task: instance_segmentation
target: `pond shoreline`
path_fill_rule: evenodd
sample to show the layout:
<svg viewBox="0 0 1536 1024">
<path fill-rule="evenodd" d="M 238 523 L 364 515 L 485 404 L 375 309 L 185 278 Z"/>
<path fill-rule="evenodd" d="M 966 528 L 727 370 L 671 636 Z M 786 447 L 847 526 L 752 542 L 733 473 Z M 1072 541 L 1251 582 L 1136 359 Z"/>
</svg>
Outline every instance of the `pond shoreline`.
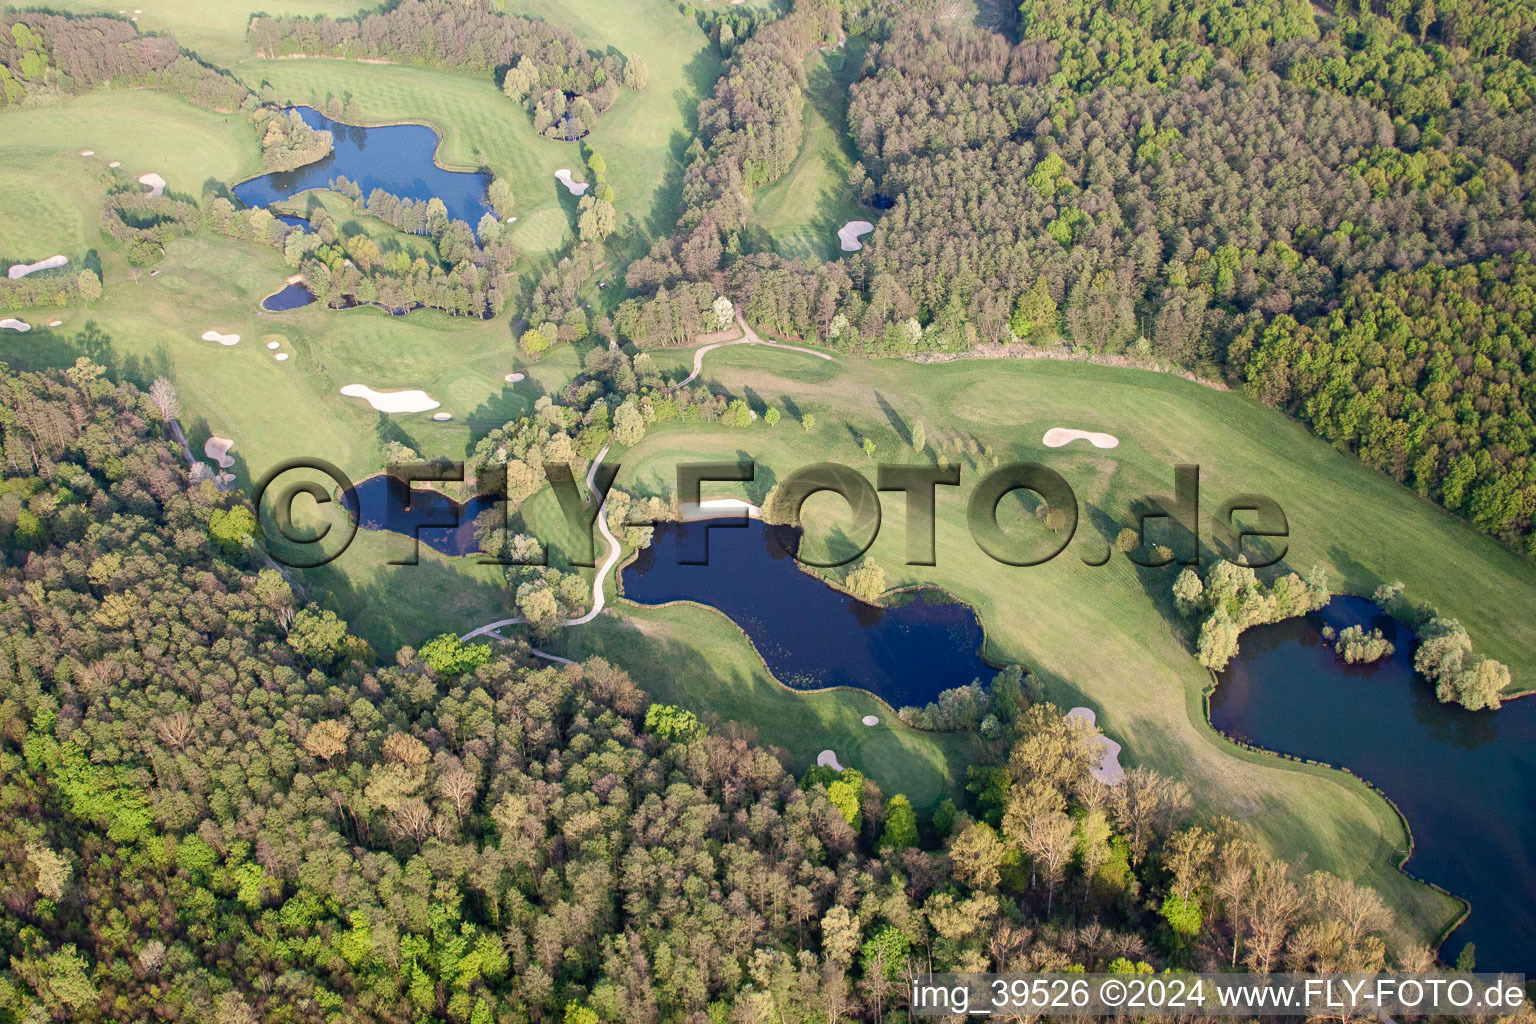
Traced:
<svg viewBox="0 0 1536 1024">
<path fill-rule="evenodd" d="M 1396 843 L 1388 859 L 1402 875 L 1454 902 L 1459 912 L 1434 935 L 1435 949 L 1453 960 L 1462 944 L 1475 943 L 1482 970 L 1523 970 L 1536 951 L 1536 919 L 1529 896 L 1536 891 L 1536 859 L 1528 839 L 1536 830 L 1536 809 L 1529 797 L 1532 740 L 1536 738 L 1536 710 L 1529 701 L 1502 711 L 1472 711 L 1439 701 L 1431 684 L 1413 666 L 1417 636 L 1409 626 L 1363 595 L 1335 594 L 1327 606 L 1309 614 L 1245 631 L 1239 656 L 1202 691 L 1202 716 L 1213 734 L 1239 752 L 1290 762 L 1302 771 L 1338 771 L 1384 801 L 1401 828 L 1406 848 Z M 1382 629 L 1397 649 L 1377 662 L 1351 665 L 1343 661 L 1324 631 L 1354 626 Z"/>
<path fill-rule="evenodd" d="M 989 641 L 976 609 L 940 588 L 917 584 L 887 590 L 878 605 L 858 598 L 836 583 L 806 569 L 770 531 L 781 528 L 750 519 L 751 532 L 732 530 L 709 540 L 709 567 L 683 562 L 684 550 L 696 551 L 703 519 L 686 523 L 659 523 L 651 547 L 631 550 L 616 574 L 615 593 L 630 605 L 655 607 L 690 603 L 723 615 L 749 642 L 765 671 L 788 689 L 807 693 L 848 687 L 869 693 L 894 711 L 907 706 L 923 707 L 936 700 L 941 692 L 979 680 L 984 684 L 1001 670 L 997 661 L 982 657 Z M 751 579 L 751 590 L 737 582 Z"/>
</svg>

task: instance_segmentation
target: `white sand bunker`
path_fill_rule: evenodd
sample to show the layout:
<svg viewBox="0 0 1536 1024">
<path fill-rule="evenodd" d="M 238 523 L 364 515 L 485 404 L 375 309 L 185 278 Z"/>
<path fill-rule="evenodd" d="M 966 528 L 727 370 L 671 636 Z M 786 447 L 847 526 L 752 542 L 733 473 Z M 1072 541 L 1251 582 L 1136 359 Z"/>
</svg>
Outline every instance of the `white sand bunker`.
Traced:
<svg viewBox="0 0 1536 1024">
<path fill-rule="evenodd" d="M 1058 427 L 1047 430 L 1043 437 L 1043 443 L 1048 447 L 1057 448 L 1079 439 L 1086 440 L 1096 447 L 1102 449 L 1112 449 L 1119 445 L 1119 439 L 1111 434 Z"/>
<path fill-rule="evenodd" d="M 49 323 L 48 327 L 57 327 L 62 326 L 63 322 L 62 320 L 54 320 Z"/>
<path fill-rule="evenodd" d="M 572 181 L 572 175 L 569 169 L 562 168 L 555 172 L 555 177 L 560 180 L 572 195 L 580 196 L 584 194 L 590 186 L 588 183 L 581 183 Z"/>
<path fill-rule="evenodd" d="M 221 469 L 228 469 L 234 465 L 234 459 L 226 454 L 234 444 L 233 440 L 214 435 L 208 438 L 204 446 L 204 452 L 207 457 L 217 462 Z"/>
<path fill-rule="evenodd" d="M 504 376 L 504 381 L 507 383 L 516 383 L 525 379 L 525 374 L 513 372 Z"/>
<path fill-rule="evenodd" d="M 452 414 L 445 412 L 438 412 L 433 415 L 433 420 L 441 422 L 452 420 Z"/>
<path fill-rule="evenodd" d="M 693 521 L 718 517 L 744 515 L 750 518 L 759 519 L 763 516 L 760 508 L 744 500 L 735 498 L 709 498 L 696 503 L 688 502 L 681 503 L 680 510 L 684 521 Z"/>
<path fill-rule="evenodd" d="M 266 347 L 270 350 L 275 350 L 280 348 L 280 343 L 276 341 L 268 342 Z"/>
<path fill-rule="evenodd" d="M 830 767 L 839 772 L 844 770 L 842 765 L 840 764 L 834 751 L 829 748 L 820 752 L 817 757 L 817 765 L 822 766 Z"/>
<path fill-rule="evenodd" d="M 874 224 L 868 221 L 860 220 L 855 220 L 847 223 L 837 231 L 842 251 L 860 251 L 863 247 L 860 237 L 870 233 L 874 230 Z"/>
<path fill-rule="evenodd" d="M 1119 785 L 1124 780 L 1124 771 L 1119 761 L 1119 757 L 1122 747 L 1119 743 L 1101 734 L 1093 742 L 1100 754 L 1097 764 L 1089 770 L 1091 776 L 1107 785 Z M 1096 725 L 1096 714 L 1092 709 L 1084 707 L 1074 707 L 1065 715 L 1069 719 L 1081 719 L 1090 725 Z"/>
<path fill-rule="evenodd" d="M 281 361 L 286 361 L 289 359 L 289 355 L 286 353 L 277 353 L 274 357 L 276 361 L 283 362 Z"/>
<path fill-rule="evenodd" d="M 862 724 L 868 727 L 873 727 L 879 725 L 880 721 L 879 717 L 875 715 L 865 715 L 862 719 Z"/>
<path fill-rule="evenodd" d="M 121 161 L 113 161 L 108 164 L 109 168 L 114 169 L 121 167 Z"/>
<path fill-rule="evenodd" d="M 150 187 L 150 195 L 157 196 L 162 195 L 166 186 L 166 181 L 158 174 L 152 172 L 142 175 L 138 180 L 139 182 Z"/>
<path fill-rule="evenodd" d="M 8 278 L 14 280 L 22 278 L 36 271 L 61 267 L 68 263 L 68 258 L 60 253 L 43 260 L 29 264 L 16 264 L 9 267 L 8 272 Z"/>
<path fill-rule="evenodd" d="M 94 150 L 85 149 L 87 150 L 81 150 L 79 155 L 82 157 L 89 157 L 94 156 Z"/>
<path fill-rule="evenodd" d="M 393 392 L 380 392 L 362 384 L 350 384 L 340 388 L 340 393 L 346 396 L 364 398 L 377 411 L 388 413 L 405 413 L 429 411 L 438 408 L 440 403 L 421 390 L 405 390 Z"/>
<path fill-rule="evenodd" d="M 23 333 L 31 330 L 31 325 L 23 321 L 11 318 L 0 319 L 0 329 L 8 329 Z"/>
<path fill-rule="evenodd" d="M 226 334 L 211 330 L 207 330 L 201 336 L 202 340 L 216 342 L 226 347 L 236 345 L 240 339 L 240 335 L 236 334 Z"/>
</svg>

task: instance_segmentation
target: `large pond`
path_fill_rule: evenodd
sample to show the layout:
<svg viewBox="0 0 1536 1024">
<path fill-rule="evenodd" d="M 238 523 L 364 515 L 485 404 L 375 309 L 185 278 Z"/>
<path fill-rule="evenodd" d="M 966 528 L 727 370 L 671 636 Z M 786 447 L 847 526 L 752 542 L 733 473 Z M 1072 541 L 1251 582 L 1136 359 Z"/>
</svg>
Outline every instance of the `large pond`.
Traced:
<svg viewBox="0 0 1536 1024">
<path fill-rule="evenodd" d="M 446 555 L 457 556 L 479 554 L 480 549 L 475 536 L 474 521 L 479 514 L 495 506 L 495 498 L 479 496 L 462 505 L 440 492 L 429 489 L 410 489 L 407 498 L 404 494 L 392 498 L 389 492 L 390 483 L 388 476 L 376 475 L 357 483 L 354 488 L 355 502 L 344 499 L 344 505 L 364 530 L 386 530 L 408 536 L 418 536 L 420 542 Z M 458 522 L 457 527 L 445 525 Z"/>
<path fill-rule="evenodd" d="M 311 107 L 296 107 L 307 125 L 333 133 L 334 149 L 330 155 L 291 171 L 268 173 L 240 183 L 233 188 L 237 198 L 248 207 L 266 206 L 311 189 L 324 188 L 336 177 L 344 176 L 357 184 L 365 196 L 377 187 L 397 196 L 421 200 L 441 198 L 451 218 L 475 225 L 485 213 L 492 212 L 485 199 L 491 176 L 477 172 L 460 172 L 443 169 L 433 161 L 439 142 L 437 134 L 426 126 L 411 124 L 366 128 L 344 124 L 327 118 Z"/>
<path fill-rule="evenodd" d="M 797 531 L 752 521 L 745 527 L 726 527 L 717 519 L 707 535 L 708 565 L 682 564 L 704 558 L 706 522 L 657 525 L 652 543 L 622 572 L 625 597 L 650 604 L 686 599 L 714 606 L 742 627 L 776 678 L 797 689 L 855 686 L 878 695 L 894 707 L 927 705 L 946 689 L 993 677 L 997 670 L 979 659 L 983 631 L 970 608 L 927 591 L 904 595 L 887 607 L 876 607 L 854 599 L 802 571 L 784 547 L 796 544 Z"/>
<path fill-rule="evenodd" d="M 1224 674 L 1211 700 L 1211 721 L 1221 731 L 1259 746 L 1344 767 L 1376 784 L 1398 804 L 1411 825 L 1416 845 L 1406 870 L 1471 901 L 1472 915 L 1446 942 L 1441 958 L 1453 963 L 1466 942 L 1475 943 L 1477 969 L 1536 973 L 1536 697 L 1514 701 L 1495 712 L 1472 712 L 1438 702 L 1429 683 L 1412 669 L 1413 636 L 1407 628 L 1363 598 L 1337 598 L 1319 613 L 1243 633 L 1240 656 Z M 1382 629 L 1397 647 L 1394 656 L 1369 666 L 1346 666 L 1320 638 L 1325 624 L 1337 630 L 1356 624 Z"/>
</svg>

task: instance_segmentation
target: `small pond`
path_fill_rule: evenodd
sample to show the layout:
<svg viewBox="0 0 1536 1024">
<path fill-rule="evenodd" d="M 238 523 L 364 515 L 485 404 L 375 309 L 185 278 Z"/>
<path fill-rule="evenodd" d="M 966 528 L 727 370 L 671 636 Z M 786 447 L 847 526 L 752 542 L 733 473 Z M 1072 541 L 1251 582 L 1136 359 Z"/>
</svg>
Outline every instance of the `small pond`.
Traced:
<svg viewBox="0 0 1536 1024">
<path fill-rule="evenodd" d="M 308 288 L 300 283 L 288 284 L 279 291 L 266 297 L 262 302 L 263 309 L 273 312 L 279 312 L 299 308 L 314 302 L 315 298 Z"/>
<path fill-rule="evenodd" d="M 686 599 L 713 606 L 727 615 L 746 632 L 775 677 L 798 690 L 850 685 L 870 691 L 896 708 L 931 703 L 943 690 L 990 678 L 998 671 L 978 657 L 984 634 L 972 610 L 931 590 L 901 595 L 882 608 L 859 601 L 804 572 L 784 548 L 797 543 L 797 531 L 751 520 L 745 528 L 722 525 L 728 520 L 715 520 L 707 533 L 708 565 L 682 564 L 703 558 L 707 521 L 656 526 L 653 543 L 622 571 L 625 597 L 649 605 Z"/>
<path fill-rule="evenodd" d="M 477 555 L 481 552 L 475 536 L 474 521 L 482 512 L 495 507 L 496 499 L 480 495 L 463 505 L 436 490 L 410 488 L 408 502 L 403 495 L 391 500 L 390 478 L 384 475 L 375 475 L 355 484 L 356 501 L 343 501 L 362 529 L 387 530 L 406 536 L 417 535 L 421 543 L 449 556 Z"/>
<path fill-rule="evenodd" d="M 407 124 L 367 128 L 335 122 L 309 107 L 296 108 L 307 125 L 333 133 L 334 151 L 324 158 L 290 171 L 269 173 L 246 180 L 234 187 L 235 196 L 248 207 L 266 206 L 308 190 L 327 187 L 330 181 L 341 175 L 356 183 L 365 197 L 376 187 L 401 197 L 422 200 L 441 198 L 450 217 L 475 226 L 485 213 L 492 212 L 485 199 L 491 176 L 483 173 L 445 170 L 433 161 L 440 141 L 434 129 L 421 125 Z"/>
<path fill-rule="evenodd" d="M 1345 767 L 1380 787 L 1402 810 L 1412 829 L 1416 845 L 1406 870 L 1469 900 L 1472 916 L 1451 935 L 1440 955 L 1453 963 L 1465 943 L 1474 942 L 1478 970 L 1536 973 L 1536 697 L 1506 703 L 1498 712 L 1473 712 L 1438 702 L 1428 681 L 1412 669 L 1412 632 L 1367 600 L 1340 596 L 1319 613 L 1244 632 L 1239 656 L 1224 673 L 1211 701 L 1211 721 L 1222 732 L 1264 748 Z M 1348 666 L 1320 638 L 1325 624 L 1337 630 L 1355 624 L 1381 629 L 1396 646 L 1395 654 L 1372 665 Z"/>
</svg>

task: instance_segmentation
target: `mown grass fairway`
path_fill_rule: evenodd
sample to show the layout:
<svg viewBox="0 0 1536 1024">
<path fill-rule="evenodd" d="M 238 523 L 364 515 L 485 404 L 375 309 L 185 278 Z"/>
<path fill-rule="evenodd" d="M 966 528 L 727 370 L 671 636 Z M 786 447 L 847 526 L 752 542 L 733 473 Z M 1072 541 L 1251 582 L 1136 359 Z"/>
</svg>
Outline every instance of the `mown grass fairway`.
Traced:
<svg viewBox="0 0 1536 1024">
<path fill-rule="evenodd" d="M 586 627 L 568 630 L 557 641 L 559 650 L 572 657 L 600 655 L 622 665 L 659 700 L 688 706 L 721 729 L 739 722 L 762 741 L 785 749 L 800 772 L 814 762 L 821 749 L 834 749 L 842 764 L 855 766 L 879 782 L 886 794 L 906 793 L 916 807 L 928 811 L 946 796 L 959 799 L 966 773 L 982 743 L 967 735 L 920 732 L 902 725 L 885 704 L 862 690 L 845 690 L 805 693 L 792 691 L 775 680 L 735 624 L 719 612 L 686 603 L 652 608 L 625 602 L 617 615 L 605 614 Z M 880 716 L 881 724 L 871 729 L 860 722 L 865 714 Z"/>
<path fill-rule="evenodd" d="M 1461 522 L 1239 394 L 1218 392 L 1168 375 L 1045 361 L 961 361 L 940 365 L 844 361 L 839 375 L 811 357 L 742 345 L 710 353 L 703 378 L 790 413 L 778 425 L 729 430 L 689 427 L 658 431 L 623 458 L 619 486 L 645 493 L 672 493 L 677 461 L 756 457 L 759 478 L 740 493 L 760 500 L 770 484 L 798 466 L 829 459 L 874 471 L 857 447 L 865 436 L 877 442 L 876 460 L 915 461 L 906 434 L 914 421 L 924 421 L 931 444 L 965 466 L 960 489 L 939 488 L 938 565 L 930 569 L 904 567 L 904 516 L 896 496 L 887 497 L 884 526 L 871 554 L 896 582 L 932 582 L 976 607 L 988 632 L 988 657 L 1022 663 L 1045 680 L 1053 701 L 1094 706 L 1105 729 L 1125 744 L 1127 764 L 1145 764 L 1187 781 L 1203 813 L 1241 819 L 1288 859 L 1362 878 L 1381 888 L 1424 936 L 1430 936 L 1455 913 L 1449 901 L 1409 881 L 1392 867 L 1408 842 L 1395 813 L 1365 786 L 1339 773 L 1239 751 L 1216 735 L 1204 721 L 1200 695 L 1210 679 L 1194 660 L 1168 594 L 1175 571 L 1138 569 L 1117 554 L 1104 567 L 1091 568 L 1137 498 L 1171 492 L 1175 463 L 1200 463 L 1204 515 L 1238 492 L 1259 491 L 1279 499 L 1290 519 L 1290 566 L 1325 565 L 1336 590 L 1367 594 L 1382 580 L 1403 579 L 1410 591 L 1466 623 L 1479 650 L 1509 663 L 1519 686 L 1536 684 L 1536 624 L 1518 610 L 1536 607 L 1536 580 L 1528 564 Z M 985 442 L 1003 462 L 1034 459 L 1060 471 L 1075 488 L 1084 513 L 1075 540 L 1064 554 L 1044 566 L 1011 569 L 980 553 L 965 526 L 965 501 L 990 461 L 962 454 L 966 442 Z M 1076 446 L 1051 451 L 1039 443 L 1044 430 L 1057 425 L 1113 432 L 1122 444 L 1111 452 Z M 808 411 L 818 426 L 808 435 L 795 420 Z M 666 353 L 663 365 L 683 364 L 684 353 Z M 1326 713 L 1326 697 L 1317 706 L 1297 713 Z M 697 654 L 714 657 L 718 641 Z"/>
<path fill-rule="evenodd" d="M 272 16 L 325 14 L 335 17 L 351 16 L 361 9 L 357 0 L 277 0 L 255 6 L 218 0 L 108 0 L 57 0 L 46 5 L 58 11 L 79 14 L 117 15 L 136 18 L 141 32 L 173 32 L 180 44 L 205 60 L 222 65 L 232 64 L 250 55 L 245 33 L 252 11 L 259 10 Z"/>
<path fill-rule="evenodd" d="M 842 253 L 836 232 L 850 219 L 872 220 L 877 212 L 861 206 L 851 194 L 848 178 L 854 163 L 846 136 L 847 87 L 863 58 L 864 44 L 857 40 L 840 49 L 814 51 L 804 64 L 808 86 L 803 117 L 803 139 L 801 150 L 790 170 L 775 183 L 757 193 L 754 204 L 755 223 L 768 232 L 777 251 L 787 258 L 835 259 Z"/>
<path fill-rule="evenodd" d="M 648 85 L 638 93 L 624 89 L 612 108 L 601 115 L 587 143 L 605 157 L 621 222 L 628 217 L 646 237 L 669 233 L 676 219 L 682 165 L 681 156 L 691 138 L 698 101 L 711 91 L 721 68 L 718 54 L 691 16 L 682 14 L 675 5 L 646 0 L 507 0 L 506 11 L 569 26 L 591 50 L 616 48 L 627 56 L 639 56 L 648 69 Z M 576 147 L 554 143 L 573 153 Z"/>
<path fill-rule="evenodd" d="M 0 156 L 7 166 L 35 173 L 43 169 L 52 176 L 71 177 L 73 164 L 82 164 L 94 174 L 110 174 L 108 163 L 120 162 L 125 180 L 135 180 L 143 173 L 154 171 L 166 179 L 168 190 L 198 196 L 208 178 L 228 182 L 260 169 L 260 157 L 254 131 L 243 116 L 210 113 L 162 94 L 145 90 L 88 93 L 55 106 L 12 109 L 3 114 L 4 141 Z M 94 231 L 99 219 L 100 201 L 80 209 Z M 92 157 L 78 156 L 81 150 L 95 151 Z M 48 224 L 38 224 L 35 230 L 50 231 Z"/>
<path fill-rule="evenodd" d="M 622 489 L 671 495 L 678 461 L 757 459 L 758 479 L 739 493 L 760 502 L 770 485 L 802 465 L 832 459 L 873 474 L 876 461 L 930 461 L 936 452 L 965 467 L 962 487 L 939 489 L 938 565 L 904 567 L 904 512 L 891 494 L 873 557 L 894 584 L 931 582 L 975 607 L 988 633 L 988 658 L 1025 664 L 1059 705 L 1089 704 L 1132 764 L 1148 765 L 1187 782 L 1203 814 L 1241 819 L 1289 862 L 1363 879 L 1383 891 L 1416 937 L 1430 939 L 1454 911 L 1449 902 L 1394 870 L 1407 838 L 1388 805 L 1344 774 L 1239 751 L 1211 732 L 1200 705 L 1209 677 L 1195 662 L 1168 593 L 1175 571 L 1138 569 L 1119 555 L 1094 568 L 1136 499 L 1171 492 L 1176 463 L 1200 464 L 1204 516 L 1244 491 L 1274 496 L 1290 517 L 1289 566 L 1325 565 L 1337 590 L 1366 594 L 1388 579 L 1465 623 L 1479 651 L 1508 663 L 1520 688 L 1536 687 L 1536 577 L 1530 564 L 1293 423 L 1245 398 L 1156 373 L 1044 361 L 866 362 L 739 346 L 709 354 L 701 379 L 786 414 L 777 426 L 668 425 L 653 430 L 634 451 L 614 450 Z M 34 324 L 62 318 L 60 329 L 0 334 L 0 357 L 20 367 L 66 366 L 83 353 L 143 386 L 162 374 L 176 382 L 193 450 L 212 432 L 233 439 L 237 484 L 247 488 L 282 459 L 318 455 L 358 479 L 380 470 L 383 444 L 400 440 L 427 456 L 462 457 L 480 434 L 529 411 L 578 372 L 582 353 L 566 345 L 527 365 L 508 330 L 519 311 L 485 322 L 420 311 L 394 318 L 374 309 L 262 312 L 258 303 L 292 272 L 275 250 L 201 234 L 171 243 L 156 275 L 132 268 L 97 226 L 108 184 L 156 170 L 175 192 L 197 195 L 209 179 L 230 183 L 261 169 L 256 139 L 243 115 L 215 115 L 148 91 L 98 92 L 57 105 L 0 112 L 0 255 L 26 260 L 99 251 L 107 294 L 89 307 L 23 312 Z M 796 694 L 777 685 L 740 632 L 716 611 L 688 604 L 649 609 L 622 602 L 609 579 L 610 610 L 588 626 L 557 633 L 549 648 L 574 657 L 601 653 L 625 665 L 657 698 L 683 703 L 716 723 L 739 722 L 804 766 L 824 747 L 923 808 L 957 792 L 976 749 L 970 739 L 911 731 L 866 693 Z M 543 139 L 490 79 L 330 60 L 249 60 L 238 9 L 172 0 L 142 16 L 144 28 L 168 28 L 205 56 L 232 61 L 242 82 L 296 104 L 344 97 L 363 122 L 423 121 L 440 131 L 442 164 L 491 169 L 517 193 L 515 239 L 536 260 L 568 239 L 576 202 L 552 176 L 562 166 L 584 179 L 580 147 Z M 613 46 L 648 63 L 649 88 L 623 94 L 587 141 L 606 158 L 617 195 L 622 248 L 670 230 L 695 106 L 720 69 L 719 56 L 690 16 L 649 0 L 512 0 L 507 9 L 568 24 L 594 48 Z M 298 575 L 311 598 L 332 606 L 383 653 L 512 614 L 498 569 L 421 550 L 419 567 L 394 567 L 399 539 L 365 532 L 337 563 Z M 755 222 L 786 255 L 835 255 L 837 227 L 860 212 L 847 195 L 840 106 L 830 101 L 858 57 L 852 52 L 812 55 L 805 145 L 788 177 L 756 198 Z M 1074 486 L 1083 515 L 1071 547 L 1048 565 L 1011 569 L 984 556 L 966 530 L 965 501 L 996 455 L 998 461 L 1042 461 Z M 383 416 L 339 387 L 424 388 L 454 419 L 435 423 L 429 413 Z M 1043 448 L 1040 436 L 1054 425 L 1112 432 L 1119 448 Z M 320 195 L 314 199 L 382 238 L 391 230 Z M 658 351 L 655 361 L 680 377 L 692 363 L 691 351 Z M 1004 511 L 1010 529 L 1040 529 L 1011 501 Z M 208 329 L 242 335 L 231 349 L 199 339 Z M 929 450 L 912 451 L 910 429 L 922 420 Z M 1327 714 L 1327 694 L 1297 714 Z M 884 721 L 873 731 L 858 723 L 870 711 Z M 328 0 L 305 9 L 351 13 Z"/>
</svg>

